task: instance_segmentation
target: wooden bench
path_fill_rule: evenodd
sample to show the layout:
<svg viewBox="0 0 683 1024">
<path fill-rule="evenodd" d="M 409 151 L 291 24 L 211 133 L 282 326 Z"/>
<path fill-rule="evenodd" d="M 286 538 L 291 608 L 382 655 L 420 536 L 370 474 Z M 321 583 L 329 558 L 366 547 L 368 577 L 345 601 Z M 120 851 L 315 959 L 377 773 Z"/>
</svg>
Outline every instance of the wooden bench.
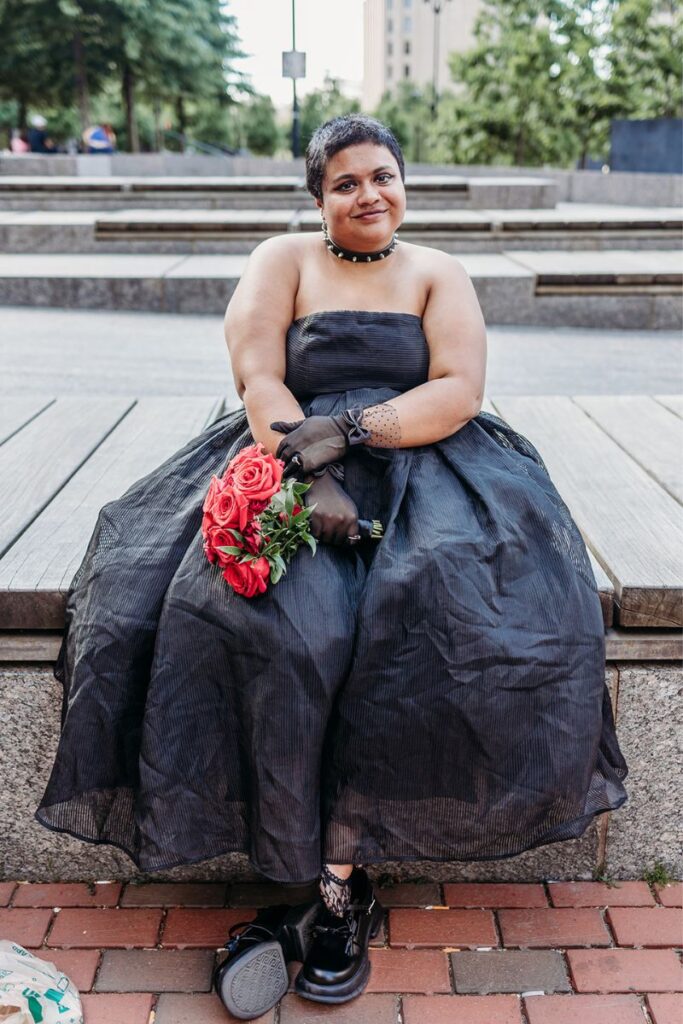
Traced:
<svg viewBox="0 0 683 1024">
<path fill-rule="evenodd" d="M 500 416 L 535 443 L 586 541 L 600 593 L 606 630 L 606 675 L 622 749 L 630 768 L 628 804 L 613 815 L 602 815 L 580 840 L 571 842 L 576 855 L 568 856 L 568 844 L 559 844 L 514 859 L 468 866 L 468 877 L 526 880 L 540 871 L 542 877 L 577 877 L 577 863 L 587 871 L 605 862 L 615 877 L 632 877 L 658 859 L 680 876 L 683 860 L 675 840 L 677 807 L 670 797 L 681 767 L 671 720 L 682 678 L 683 488 L 683 397 L 674 395 L 582 396 L 489 396 L 483 408 Z M 45 706 L 54 739 L 58 725 L 57 688 L 50 671 L 60 643 L 66 593 L 81 560 L 101 506 L 168 457 L 225 411 L 222 398 L 49 397 L 6 397 L 0 407 L 0 723 L 26 704 L 27 692 L 38 702 L 49 687 Z M 35 789 L 21 797 L 14 814 L 25 819 L 26 833 L 5 863 L 8 874 L 27 858 L 35 865 L 34 878 L 49 875 L 45 848 L 58 878 L 79 877 L 89 862 L 126 872 L 120 861 L 87 847 L 80 860 L 70 852 L 59 859 L 60 843 L 31 822 L 29 808 L 49 767 L 52 747 L 41 740 L 40 752 L 30 749 L 36 766 Z M 193 877 L 210 877 L 199 864 Z M 0 729 L 0 764 L 6 731 Z M 13 745 L 3 759 L 18 756 Z"/>
</svg>

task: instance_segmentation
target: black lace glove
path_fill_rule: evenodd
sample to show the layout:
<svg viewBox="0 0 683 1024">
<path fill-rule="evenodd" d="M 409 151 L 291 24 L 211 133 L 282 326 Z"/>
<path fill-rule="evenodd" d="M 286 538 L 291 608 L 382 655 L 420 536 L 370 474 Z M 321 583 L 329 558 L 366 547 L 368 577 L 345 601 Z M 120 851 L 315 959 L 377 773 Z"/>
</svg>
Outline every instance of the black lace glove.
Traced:
<svg viewBox="0 0 683 1024">
<path fill-rule="evenodd" d="M 325 469 L 320 474 L 305 479 L 312 484 L 303 496 L 306 507 L 316 504 L 310 519 L 312 534 L 317 540 L 339 546 L 346 543 L 348 537 L 358 536 L 358 509 L 354 502 L 334 476 Z"/>
<path fill-rule="evenodd" d="M 275 456 L 286 461 L 283 477 L 306 475 L 344 457 L 350 445 L 363 443 L 371 438 L 370 431 L 362 426 L 362 407 L 355 407 L 333 416 L 314 415 L 295 422 L 276 421 L 270 424 L 271 429 L 288 435 L 280 442 Z"/>
</svg>

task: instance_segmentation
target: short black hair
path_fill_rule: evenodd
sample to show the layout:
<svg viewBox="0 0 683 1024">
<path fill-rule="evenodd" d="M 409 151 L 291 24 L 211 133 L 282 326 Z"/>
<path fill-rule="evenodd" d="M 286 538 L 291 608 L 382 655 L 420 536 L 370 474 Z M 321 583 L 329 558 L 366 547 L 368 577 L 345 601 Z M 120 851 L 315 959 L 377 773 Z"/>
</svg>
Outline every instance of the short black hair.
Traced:
<svg viewBox="0 0 683 1024">
<path fill-rule="evenodd" d="M 322 199 L 322 185 L 327 162 L 338 152 L 350 146 L 368 142 L 387 147 L 396 159 L 402 179 L 405 183 L 405 168 L 403 155 L 399 143 L 391 129 L 375 118 L 361 113 L 352 113 L 333 118 L 317 128 L 311 138 L 306 150 L 306 184 L 308 192 L 317 199 Z"/>
</svg>

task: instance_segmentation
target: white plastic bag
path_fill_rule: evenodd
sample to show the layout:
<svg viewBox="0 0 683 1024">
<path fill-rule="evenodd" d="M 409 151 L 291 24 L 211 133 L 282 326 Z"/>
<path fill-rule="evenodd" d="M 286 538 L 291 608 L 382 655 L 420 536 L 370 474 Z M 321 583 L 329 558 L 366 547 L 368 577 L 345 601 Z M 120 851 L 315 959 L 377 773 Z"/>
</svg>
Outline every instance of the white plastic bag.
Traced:
<svg viewBox="0 0 683 1024">
<path fill-rule="evenodd" d="M 3 999 L 6 997 L 6 993 L 0 991 L 0 1024 L 34 1024 L 34 1019 L 28 1008 L 28 1003 L 24 996 L 14 994 L 9 997 L 9 1005 L 3 1005 Z"/>
<path fill-rule="evenodd" d="M 53 963 L 42 960 L 16 943 L 6 940 L 0 940 L 0 1024 L 75 1024 L 83 1024 L 83 1013 L 79 993 L 67 976 L 57 969 Z"/>
</svg>

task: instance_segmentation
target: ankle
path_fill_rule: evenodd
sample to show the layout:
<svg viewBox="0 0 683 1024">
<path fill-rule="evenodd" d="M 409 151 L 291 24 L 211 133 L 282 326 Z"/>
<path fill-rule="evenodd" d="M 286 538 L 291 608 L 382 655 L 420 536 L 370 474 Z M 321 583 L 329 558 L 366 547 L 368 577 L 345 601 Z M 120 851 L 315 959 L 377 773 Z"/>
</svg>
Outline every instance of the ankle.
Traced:
<svg viewBox="0 0 683 1024">
<path fill-rule="evenodd" d="M 333 865 L 323 864 L 319 882 L 319 890 L 324 904 L 333 915 L 342 917 L 350 905 L 351 899 L 351 882 L 350 877 L 354 865 Z"/>
</svg>

